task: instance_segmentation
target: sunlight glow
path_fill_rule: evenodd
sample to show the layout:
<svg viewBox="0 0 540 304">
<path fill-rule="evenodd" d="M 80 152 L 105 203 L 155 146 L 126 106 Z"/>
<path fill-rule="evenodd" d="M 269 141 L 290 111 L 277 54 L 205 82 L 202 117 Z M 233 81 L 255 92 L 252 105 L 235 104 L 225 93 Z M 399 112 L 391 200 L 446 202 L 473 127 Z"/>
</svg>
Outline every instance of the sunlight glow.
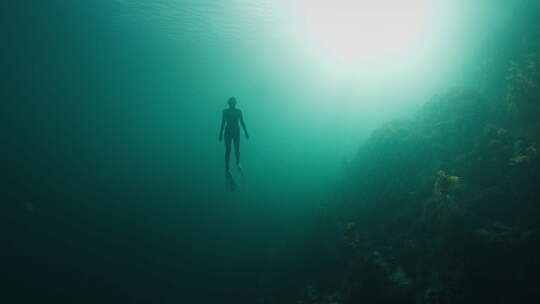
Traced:
<svg viewBox="0 0 540 304">
<path fill-rule="evenodd" d="M 319 51 L 332 56 L 337 59 L 352 63 L 378 60 L 412 50 L 422 37 L 429 29 L 429 22 L 434 14 L 434 0 L 336 0 L 332 1 L 322 0 L 301 0 L 296 3 L 295 11 L 307 37 Z"/>
</svg>

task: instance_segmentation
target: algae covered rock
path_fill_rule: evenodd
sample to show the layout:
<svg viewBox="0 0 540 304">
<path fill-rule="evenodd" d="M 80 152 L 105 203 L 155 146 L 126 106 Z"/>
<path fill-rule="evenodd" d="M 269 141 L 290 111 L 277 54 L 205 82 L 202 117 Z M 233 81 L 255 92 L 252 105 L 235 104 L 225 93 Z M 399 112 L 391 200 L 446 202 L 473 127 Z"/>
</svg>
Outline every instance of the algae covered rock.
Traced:
<svg viewBox="0 0 540 304">
<path fill-rule="evenodd" d="M 536 147 L 536 143 L 527 143 L 521 140 L 515 142 L 514 149 L 514 155 L 510 160 L 510 164 L 514 166 L 525 165 L 529 164 L 535 161 L 538 153 Z"/>
</svg>

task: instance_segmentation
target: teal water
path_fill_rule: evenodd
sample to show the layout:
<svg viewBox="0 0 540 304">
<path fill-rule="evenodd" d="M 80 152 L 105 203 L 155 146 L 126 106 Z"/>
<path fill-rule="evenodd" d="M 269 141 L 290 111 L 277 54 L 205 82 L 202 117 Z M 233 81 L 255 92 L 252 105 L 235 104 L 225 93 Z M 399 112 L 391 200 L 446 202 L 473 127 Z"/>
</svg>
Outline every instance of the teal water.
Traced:
<svg viewBox="0 0 540 304">
<path fill-rule="evenodd" d="M 2 176 L 5 265 L 9 303 L 55 302 L 60 303 L 465 303 L 500 300 L 506 302 L 537 300 L 538 242 L 537 163 L 540 31 L 536 18 L 540 10 L 536 1 L 413 1 L 408 5 L 386 2 L 358 5 L 347 1 L 197 1 L 166 0 L 26 1 L 3 2 L 1 63 L 3 68 L 1 122 L 4 163 Z M 251 137 L 241 139 L 242 178 L 232 165 L 239 187 L 235 192 L 227 188 L 223 162 L 224 146 L 218 139 L 222 111 L 231 95 L 236 97 Z"/>
</svg>

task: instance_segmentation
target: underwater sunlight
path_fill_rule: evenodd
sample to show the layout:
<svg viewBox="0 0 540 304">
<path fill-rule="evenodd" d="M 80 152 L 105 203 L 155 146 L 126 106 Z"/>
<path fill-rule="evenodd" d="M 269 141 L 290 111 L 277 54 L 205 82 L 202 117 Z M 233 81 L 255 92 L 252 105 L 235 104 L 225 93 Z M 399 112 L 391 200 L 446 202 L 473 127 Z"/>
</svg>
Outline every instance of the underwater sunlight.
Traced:
<svg viewBox="0 0 540 304">
<path fill-rule="evenodd" d="M 415 49 L 430 43 L 428 35 L 438 19 L 440 19 L 441 12 L 436 12 L 435 0 L 393 1 L 392 0 L 364 1 L 339 0 L 330 2 L 321 0 L 317 1 L 306 0 L 294 2 L 294 16 L 303 28 L 308 39 L 312 41 L 313 47 L 320 48 L 320 52 L 351 65 L 373 61 L 383 61 L 395 56 L 402 56 L 407 53 L 415 52 Z"/>
<path fill-rule="evenodd" d="M 3 286 L 0 300 L 6 303 L 166 303 L 199 304 L 433 304 L 540 303 L 540 157 L 540 0 L 5 0 L 0 3 L 1 35 L 0 62 L 4 76 L 0 85 L 0 137 L 2 161 L 0 212 Z"/>
</svg>

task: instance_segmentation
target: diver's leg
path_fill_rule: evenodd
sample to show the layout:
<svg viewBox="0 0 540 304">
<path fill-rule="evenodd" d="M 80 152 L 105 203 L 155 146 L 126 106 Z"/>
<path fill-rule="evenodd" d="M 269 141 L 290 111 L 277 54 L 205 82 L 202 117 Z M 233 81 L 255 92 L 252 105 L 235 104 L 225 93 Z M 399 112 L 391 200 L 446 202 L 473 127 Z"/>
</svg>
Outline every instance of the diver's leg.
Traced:
<svg viewBox="0 0 540 304">
<path fill-rule="evenodd" d="M 240 169 L 240 135 L 238 134 L 236 134 L 233 139 L 234 143 L 235 154 L 236 160 L 236 164 Z"/>
<path fill-rule="evenodd" d="M 229 164 L 231 148 L 232 138 L 231 136 L 226 134 L 225 137 L 225 144 L 226 148 L 225 155 L 225 168 L 228 173 L 229 170 Z"/>
</svg>

